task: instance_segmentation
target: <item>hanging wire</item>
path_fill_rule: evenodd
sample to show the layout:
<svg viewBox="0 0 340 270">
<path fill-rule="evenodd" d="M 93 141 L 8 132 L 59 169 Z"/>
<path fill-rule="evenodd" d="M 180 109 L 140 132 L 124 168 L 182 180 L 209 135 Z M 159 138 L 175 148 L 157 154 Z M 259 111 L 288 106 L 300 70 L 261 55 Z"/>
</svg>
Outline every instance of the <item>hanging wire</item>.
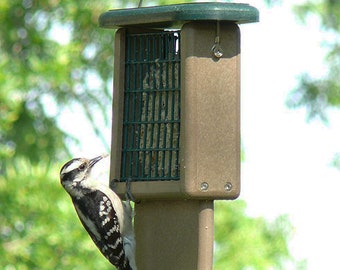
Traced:
<svg viewBox="0 0 340 270">
<path fill-rule="evenodd" d="M 138 7 L 139 8 L 142 6 L 143 0 L 139 0 Z"/>
<path fill-rule="evenodd" d="M 221 22 L 217 21 L 216 36 L 214 41 L 214 45 L 213 45 L 211 50 L 216 58 L 220 58 L 222 57 L 224 53 L 222 48 L 220 44 L 220 23 Z"/>
</svg>

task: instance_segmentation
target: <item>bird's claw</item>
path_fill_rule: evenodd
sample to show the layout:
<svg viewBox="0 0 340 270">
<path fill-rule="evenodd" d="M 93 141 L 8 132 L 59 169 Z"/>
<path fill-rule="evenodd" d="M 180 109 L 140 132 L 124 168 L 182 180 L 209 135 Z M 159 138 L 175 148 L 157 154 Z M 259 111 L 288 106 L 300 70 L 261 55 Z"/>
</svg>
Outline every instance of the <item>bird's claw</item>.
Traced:
<svg viewBox="0 0 340 270">
<path fill-rule="evenodd" d="M 125 196 L 127 201 L 131 201 L 138 204 L 140 202 L 139 200 L 137 201 L 133 195 L 131 191 L 131 185 L 132 179 L 130 178 L 129 177 L 126 181 L 126 191 Z"/>
</svg>

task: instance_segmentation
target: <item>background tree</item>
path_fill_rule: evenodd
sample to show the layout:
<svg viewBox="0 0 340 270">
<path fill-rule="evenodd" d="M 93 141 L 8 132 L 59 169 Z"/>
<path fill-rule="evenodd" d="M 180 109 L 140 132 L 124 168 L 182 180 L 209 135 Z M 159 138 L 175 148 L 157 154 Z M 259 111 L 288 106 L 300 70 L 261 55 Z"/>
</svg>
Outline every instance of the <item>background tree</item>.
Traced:
<svg viewBox="0 0 340 270">
<path fill-rule="evenodd" d="M 322 1 L 307 1 L 301 5 L 297 5 L 294 10 L 300 20 L 305 23 L 309 19 L 320 21 L 320 26 L 324 32 L 328 33 L 330 38 L 324 41 L 323 46 L 327 48 L 328 52 L 325 59 L 328 69 L 326 74 L 321 78 L 314 78 L 307 74 L 302 74 L 300 80 L 300 84 L 290 95 L 287 101 L 287 105 L 292 108 L 302 107 L 306 107 L 308 119 L 318 118 L 327 123 L 327 109 L 332 108 L 338 108 L 340 105 L 340 23 L 340 2 L 332 0 L 324 0 Z"/>
<path fill-rule="evenodd" d="M 15 158 L 13 163 L 7 164 L 4 174 L 0 176 L 0 201 L 2 212 L 0 216 L 0 269 L 61 269 L 112 269 L 111 265 L 101 255 L 83 229 L 71 204 L 71 200 L 58 183 L 58 166 L 40 162 L 33 164 L 26 159 Z"/>
<path fill-rule="evenodd" d="M 218 270 L 253 269 L 287 269 L 289 265 L 293 265 L 294 269 L 304 269 L 304 261 L 297 262 L 292 259 L 288 248 L 288 243 L 292 235 L 292 227 L 287 216 L 281 216 L 272 222 L 268 222 L 263 218 L 251 218 L 246 215 L 246 206 L 245 202 L 241 200 L 230 202 L 219 201 L 215 202 L 216 213 L 215 216 L 215 242 L 214 269 Z"/>
<path fill-rule="evenodd" d="M 340 2 L 332 0 L 324 0 L 322 1 L 308 1 L 295 7 L 295 12 L 298 18 L 304 23 L 311 19 L 319 21 L 321 29 L 331 37 L 323 41 L 322 46 L 326 48 L 327 52 L 325 60 L 328 69 L 325 75 L 321 78 L 316 78 L 306 73 L 301 74 L 300 78 L 300 82 L 297 88 L 291 92 L 287 99 L 287 106 L 290 108 L 296 108 L 305 107 L 308 120 L 318 119 L 327 124 L 328 122 L 327 112 L 331 109 L 338 109 L 340 106 L 340 22 Z M 333 157 L 332 165 L 340 170 L 340 152 Z"/>
<path fill-rule="evenodd" d="M 0 203 L 2 211 L 0 218 L 0 266 L 5 269 L 108 269 L 112 268 L 97 250 L 78 220 L 69 198 L 59 184 L 59 169 L 64 161 L 69 158 L 68 146 L 76 140 L 63 131 L 57 121 L 62 112 L 75 106 L 80 107 L 91 123 L 97 135 L 103 137 L 95 122 L 98 115 L 108 123 L 112 96 L 111 92 L 113 63 L 113 31 L 107 31 L 98 28 L 97 20 L 101 13 L 113 7 L 124 7 L 138 3 L 127 1 L 116 2 L 108 1 L 63 1 L 5 0 L 0 2 L 0 91 Z M 266 269 L 270 267 L 283 267 L 288 262 L 294 263 L 287 246 L 291 229 L 287 217 L 281 217 L 273 223 L 269 223 L 263 219 L 247 217 L 245 213 L 245 203 L 240 202 L 220 202 L 216 203 L 216 244 L 215 269 L 243 269 L 247 267 L 255 269 Z M 160 5 L 171 1 L 159 1 Z M 78 121 L 71 116 L 69 121 Z"/>
</svg>

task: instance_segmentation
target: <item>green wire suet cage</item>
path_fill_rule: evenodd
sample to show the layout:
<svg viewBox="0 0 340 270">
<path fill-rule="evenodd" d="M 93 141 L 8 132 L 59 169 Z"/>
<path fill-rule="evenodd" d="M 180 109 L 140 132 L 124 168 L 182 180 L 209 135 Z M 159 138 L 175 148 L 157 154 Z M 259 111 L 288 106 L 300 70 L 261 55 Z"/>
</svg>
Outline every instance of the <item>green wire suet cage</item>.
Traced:
<svg viewBox="0 0 340 270">
<path fill-rule="evenodd" d="M 179 180 L 179 152 L 180 130 L 180 52 L 179 48 L 180 40 L 180 32 L 176 31 L 155 33 L 130 33 L 126 35 L 125 85 L 124 94 L 124 108 L 121 180 L 125 181 L 130 178 L 134 181 L 148 181 Z"/>
</svg>

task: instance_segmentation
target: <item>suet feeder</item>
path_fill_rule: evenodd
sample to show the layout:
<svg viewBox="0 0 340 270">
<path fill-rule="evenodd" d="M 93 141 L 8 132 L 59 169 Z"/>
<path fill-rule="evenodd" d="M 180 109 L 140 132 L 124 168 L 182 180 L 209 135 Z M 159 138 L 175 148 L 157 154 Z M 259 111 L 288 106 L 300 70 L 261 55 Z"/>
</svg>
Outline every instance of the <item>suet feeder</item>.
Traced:
<svg viewBox="0 0 340 270">
<path fill-rule="evenodd" d="M 246 4 L 214 3 L 195 3 L 153 7 L 111 10 L 101 15 L 99 21 L 101 27 L 110 28 L 118 28 L 115 39 L 113 113 L 111 169 L 111 179 L 118 179 L 123 182 L 131 178 L 133 193 L 139 199 L 161 199 L 184 198 L 211 199 L 235 199 L 240 193 L 240 33 L 237 23 L 246 23 L 258 21 L 258 10 Z M 118 192 L 124 193 L 125 184 L 117 184 Z"/>
<path fill-rule="evenodd" d="M 246 4 L 219 3 L 213 2 L 111 10 L 102 14 L 99 19 L 100 27 L 118 29 L 115 35 L 113 110 L 111 164 L 111 179 L 120 179 L 115 189 L 122 197 L 125 191 L 125 182 L 130 179 L 133 195 L 143 202 L 136 209 L 136 223 L 154 225 L 163 213 L 175 215 L 174 228 L 177 220 L 183 220 L 177 229 L 186 231 L 184 238 L 189 234 L 187 218 L 193 221 L 192 225 L 209 226 L 203 223 L 211 219 L 212 202 L 216 199 L 234 199 L 240 194 L 240 32 L 238 24 L 258 21 L 258 12 L 256 8 Z M 205 261 L 184 263 L 172 269 L 199 269 L 210 269 L 211 257 L 204 259 L 202 253 L 194 251 L 191 257 Z M 212 248 L 212 238 L 202 229 L 192 230 L 198 235 L 187 238 L 194 245 L 205 245 Z M 143 269 L 169 269 L 163 266 L 168 264 L 163 257 L 157 268 L 154 263 L 142 266 Z M 137 234 L 137 254 L 139 245 L 147 245 L 147 241 Z M 167 235 L 161 232 L 163 224 L 152 231 L 163 235 L 163 242 L 167 242 Z M 150 256 L 163 248 L 160 242 L 150 250 Z M 139 207 L 144 217 L 138 216 Z M 157 218 L 145 218 L 149 214 Z M 174 255 L 176 259 L 180 261 L 180 255 Z M 180 241 L 172 245 L 182 245 Z M 208 210 L 207 218 L 203 217 Z"/>
</svg>

